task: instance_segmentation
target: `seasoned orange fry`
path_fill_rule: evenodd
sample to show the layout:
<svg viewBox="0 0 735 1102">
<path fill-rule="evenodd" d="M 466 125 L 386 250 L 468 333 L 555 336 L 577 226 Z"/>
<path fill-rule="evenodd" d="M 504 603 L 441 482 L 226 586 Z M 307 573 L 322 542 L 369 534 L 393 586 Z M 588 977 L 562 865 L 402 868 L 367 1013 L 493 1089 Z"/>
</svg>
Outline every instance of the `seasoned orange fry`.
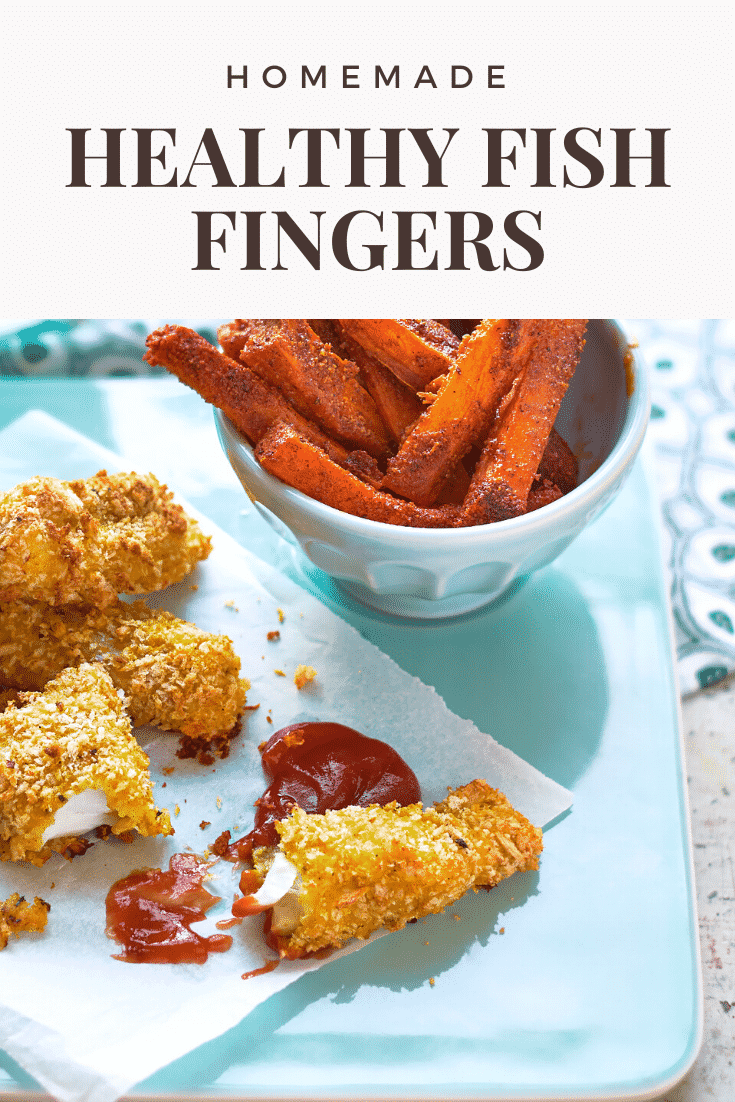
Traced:
<svg viewBox="0 0 735 1102">
<path fill-rule="evenodd" d="M 429 319 L 339 319 L 340 327 L 369 353 L 388 367 L 400 379 L 414 390 L 422 389 L 433 379 L 448 370 L 457 352 L 459 341 L 452 332 L 436 321 Z"/>
<path fill-rule="evenodd" d="M 254 445 L 276 421 L 287 421 L 330 454 L 335 461 L 344 462 L 348 452 L 293 409 L 280 391 L 242 363 L 221 353 L 195 331 L 179 326 L 164 326 L 147 337 L 148 350 L 144 358 L 153 365 L 164 367 L 208 401 L 222 410 L 237 428 Z"/>
<path fill-rule="evenodd" d="M 526 509 L 528 496 L 561 402 L 575 369 L 584 344 L 585 319 L 534 319 L 524 325 L 517 358 L 523 361 L 523 369 L 513 395 L 498 419 L 478 461 L 463 509 L 463 525 L 482 524 L 521 515 Z"/>
<path fill-rule="evenodd" d="M 337 319 L 309 319 L 309 324 L 322 340 L 329 345 L 344 359 L 351 361 L 357 365 L 361 384 L 373 398 L 379 414 L 395 443 L 400 444 L 408 431 L 423 411 L 424 406 L 413 389 L 405 384 L 382 362 L 371 355 L 341 327 Z"/>
<path fill-rule="evenodd" d="M 459 513 L 458 507 L 447 505 L 432 509 L 423 508 L 381 492 L 331 461 L 326 454 L 297 432 L 292 426 L 283 423 L 273 427 L 261 440 L 255 450 L 256 458 L 267 471 L 305 494 L 334 508 L 351 514 L 386 523 L 416 527 L 451 527 Z"/>
<path fill-rule="evenodd" d="M 359 361 L 360 373 L 365 387 L 371 395 L 382 419 L 396 444 L 400 444 L 407 433 L 423 411 L 423 405 L 414 392 L 399 380 L 391 371 L 378 361 L 364 353 Z"/>
<path fill-rule="evenodd" d="M 528 496 L 526 508 L 525 512 L 532 512 L 559 499 L 563 496 L 562 492 L 557 485 L 548 479 L 543 479 L 534 482 Z"/>
<path fill-rule="evenodd" d="M 437 500 L 445 484 L 472 445 L 482 439 L 502 397 L 510 388 L 519 369 L 513 349 L 517 334 L 517 324 L 510 320 L 486 320 L 463 343 L 445 384 L 404 441 L 396 456 L 389 461 L 383 488 L 426 507 Z"/>
<path fill-rule="evenodd" d="M 568 493 L 578 485 L 578 463 L 577 459 L 565 441 L 556 430 L 552 427 L 536 476 L 538 480 L 547 479 L 557 486 L 563 495 Z"/>
<path fill-rule="evenodd" d="M 363 450 L 377 458 L 385 457 L 390 449 L 389 436 L 372 399 L 357 380 L 358 370 L 353 363 L 343 360 L 320 340 L 304 319 L 275 319 L 265 321 L 254 319 L 235 322 L 247 339 L 240 352 L 240 360 L 282 391 L 292 406 L 305 417 L 316 421 L 319 426 L 348 448 Z M 224 326 L 219 335 L 222 342 L 234 347 L 232 333 L 224 334 Z"/>
<path fill-rule="evenodd" d="M 423 404 L 412 389 L 404 383 L 387 367 L 368 353 L 355 341 L 346 334 L 339 334 L 339 353 L 357 364 L 359 369 L 361 382 L 372 397 L 380 415 L 396 444 L 400 444 L 409 430 L 424 410 Z"/>
</svg>

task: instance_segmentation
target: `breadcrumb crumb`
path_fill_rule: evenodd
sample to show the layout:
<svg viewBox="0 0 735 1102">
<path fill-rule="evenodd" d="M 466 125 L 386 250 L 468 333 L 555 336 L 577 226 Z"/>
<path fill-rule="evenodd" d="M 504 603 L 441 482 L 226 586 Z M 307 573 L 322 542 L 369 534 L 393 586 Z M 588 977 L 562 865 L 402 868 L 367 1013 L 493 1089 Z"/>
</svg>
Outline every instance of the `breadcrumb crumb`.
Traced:
<svg viewBox="0 0 735 1102">
<path fill-rule="evenodd" d="M 294 677 L 294 683 L 299 690 L 303 689 L 306 685 L 314 681 L 317 676 L 317 670 L 313 667 L 308 665 L 300 664 L 297 665 Z"/>
<path fill-rule="evenodd" d="M 17 937 L 20 933 L 29 931 L 38 932 L 45 930 L 50 904 L 36 896 L 32 904 L 16 892 L 0 905 L 0 950 L 4 949 L 7 945 L 11 935 Z"/>
</svg>

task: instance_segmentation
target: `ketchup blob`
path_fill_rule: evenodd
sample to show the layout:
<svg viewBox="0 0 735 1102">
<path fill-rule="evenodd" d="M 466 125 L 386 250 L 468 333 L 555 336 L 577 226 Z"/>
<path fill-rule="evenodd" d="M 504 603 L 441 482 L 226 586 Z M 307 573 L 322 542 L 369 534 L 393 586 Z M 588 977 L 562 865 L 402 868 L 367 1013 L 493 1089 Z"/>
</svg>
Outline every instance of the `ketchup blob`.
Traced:
<svg viewBox="0 0 735 1102">
<path fill-rule="evenodd" d="M 274 733 L 263 749 L 262 766 L 271 783 L 257 802 L 254 827 L 247 835 L 230 846 L 230 852 L 236 859 L 247 861 L 256 846 L 277 846 L 280 839 L 275 827 L 277 821 L 288 817 L 295 805 L 310 813 L 322 813 L 351 806 L 385 805 L 394 801 L 403 806 L 421 801 L 421 791 L 415 774 L 395 750 L 382 741 L 368 737 L 347 726 L 330 722 L 305 722 L 289 725 Z"/>
<path fill-rule="evenodd" d="M 192 854 L 176 854 L 171 857 L 168 870 L 146 869 L 136 871 L 112 885 L 106 899 L 107 935 L 123 946 L 123 952 L 114 955 L 115 959 L 139 963 L 205 963 L 210 952 L 224 952 L 232 946 L 232 937 L 223 935 L 202 936 L 191 929 L 191 924 L 203 919 L 207 910 L 220 900 L 201 885 L 209 866 Z"/>
</svg>

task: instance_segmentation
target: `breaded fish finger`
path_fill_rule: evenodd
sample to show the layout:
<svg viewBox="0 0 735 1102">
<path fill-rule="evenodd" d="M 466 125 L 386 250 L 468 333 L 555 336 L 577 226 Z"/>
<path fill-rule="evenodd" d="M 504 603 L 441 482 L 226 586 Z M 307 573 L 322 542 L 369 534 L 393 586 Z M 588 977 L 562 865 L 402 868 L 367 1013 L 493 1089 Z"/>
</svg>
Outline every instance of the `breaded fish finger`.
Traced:
<svg viewBox="0 0 735 1102">
<path fill-rule="evenodd" d="M 98 790 L 107 802 L 114 835 L 134 829 L 144 836 L 173 833 L 168 812 L 154 807 L 148 759 L 131 733 L 131 726 L 121 698 L 101 665 L 85 664 L 76 669 L 66 669 L 40 693 L 23 694 L 23 706 L 9 705 L 0 716 L 0 860 L 26 860 L 39 866 L 60 846 L 59 839 L 50 842 L 57 813 L 77 795 Z"/>
<path fill-rule="evenodd" d="M 152 475 L 142 476 L 132 473 L 108 475 L 104 470 L 89 479 L 67 482 L 38 476 L 0 496 L 0 601 L 41 600 L 53 605 L 87 602 L 101 608 L 114 603 L 119 593 L 134 594 L 152 592 L 184 578 L 211 551 L 211 541 L 173 499 L 171 492 Z"/>
<path fill-rule="evenodd" d="M 263 876 L 280 853 L 294 866 L 298 876 L 294 888 L 273 909 L 270 935 L 281 956 L 292 958 L 341 945 L 351 937 L 365 938 L 381 927 L 396 931 L 412 920 L 443 910 L 471 889 L 488 888 L 516 872 L 537 868 L 543 834 L 509 804 L 505 796 L 480 779 L 450 792 L 445 801 L 425 810 L 420 804 L 352 807 L 317 815 L 296 808 L 288 818 L 276 824 L 281 839 L 278 849 L 259 849 L 254 852 L 255 869 Z"/>
<path fill-rule="evenodd" d="M 141 600 L 131 604 L 118 600 L 103 611 L 89 606 L 66 606 L 56 609 L 37 602 L 13 602 L 0 604 L 0 683 L 10 688 L 37 691 L 65 668 L 92 661 L 99 662 L 108 672 L 115 688 L 124 690 L 133 725 L 151 724 L 198 738 L 229 732 L 234 728 L 245 705 L 248 682 L 239 678 L 240 661 L 228 636 L 211 634 L 163 610 L 151 609 Z"/>
</svg>

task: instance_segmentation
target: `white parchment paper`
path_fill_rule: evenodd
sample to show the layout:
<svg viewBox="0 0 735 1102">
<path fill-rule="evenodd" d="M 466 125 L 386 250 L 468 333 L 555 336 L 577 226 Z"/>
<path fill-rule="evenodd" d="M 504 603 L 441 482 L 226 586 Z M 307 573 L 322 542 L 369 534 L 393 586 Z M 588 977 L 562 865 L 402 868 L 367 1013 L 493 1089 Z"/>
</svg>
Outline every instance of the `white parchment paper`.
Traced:
<svg viewBox="0 0 735 1102">
<path fill-rule="evenodd" d="M 105 897 L 111 884 L 137 867 L 166 867 L 171 854 L 189 849 L 201 853 L 226 828 L 237 837 L 252 825 L 252 805 L 265 786 L 257 746 L 278 728 L 300 720 L 335 720 L 389 742 L 416 771 L 427 804 L 444 797 L 446 790 L 480 776 L 501 790 L 534 823 L 544 826 L 571 805 L 571 794 L 448 709 L 435 691 L 409 675 L 306 592 L 203 519 L 202 526 L 213 535 L 214 552 L 187 581 L 146 599 L 209 630 L 230 635 L 252 687 L 247 702 L 261 706 L 249 714 L 228 758 L 209 767 L 176 758 L 177 737 L 144 727 L 135 732 L 150 756 L 157 804 L 170 809 L 176 832 L 174 838 L 100 842 L 70 863 L 56 856 L 41 869 L 7 864 L 0 866 L 0 900 L 18 891 L 31 899 L 38 894 L 52 904 L 46 933 L 14 939 L 0 956 L 0 1045 L 51 1093 L 65 1102 L 110 1102 L 156 1070 L 232 1027 L 263 1000 L 314 968 L 329 967 L 329 960 L 281 963 L 273 972 L 242 981 L 242 973 L 261 966 L 268 956 L 257 917 L 235 929 L 232 950 L 211 956 L 205 966 L 133 965 L 111 959 L 116 946 L 105 937 Z M 124 469 L 114 455 L 42 412 L 30 412 L 0 433 L 0 491 L 37 474 L 66 478 L 87 477 L 104 465 L 109 471 Z M 216 920 L 227 917 L 236 882 L 231 866 L 219 862 L 207 887 L 224 897 L 198 929 L 211 933 Z M 292 680 L 298 663 L 315 666 L 319 676 L 300 692 Z M 364 943 L 355 941 L 338 955 L 353 951 Z M 281 631 L 278 641 L 266 640 L 273 629 Z"/>
</svg>

